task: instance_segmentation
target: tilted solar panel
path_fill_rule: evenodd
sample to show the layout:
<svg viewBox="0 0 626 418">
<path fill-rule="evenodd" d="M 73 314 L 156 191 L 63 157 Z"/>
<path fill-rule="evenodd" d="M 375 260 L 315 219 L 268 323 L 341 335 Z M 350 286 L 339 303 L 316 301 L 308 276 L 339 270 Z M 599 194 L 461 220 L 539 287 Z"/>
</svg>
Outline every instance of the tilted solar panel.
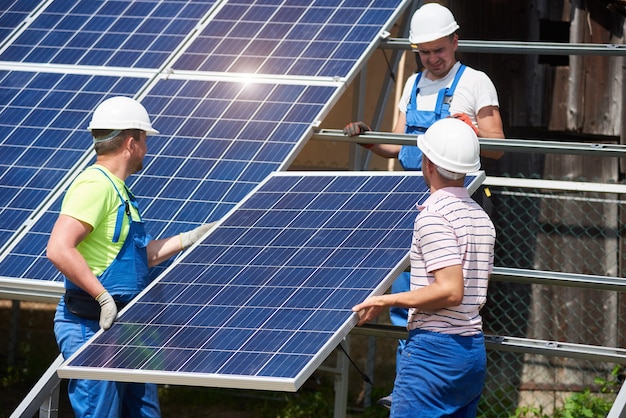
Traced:
<svg viewBox="0 0 626 418">
<path fill-rule="evenodd" d="M 44 257 L 45 243 L 58 212 L 63 191 L 78 168 L 87 165 L 91 143 L 84 129 L 91 112 L 102 99 L 117 94 L 141 97 L 162 135 L 150 144 L 144 171 L 128 180 L 143 206 L 150 233 L 155 237 L 172 234 L 221 217 L 272 171 L 286 169 L 311 133 L 312 127 L 336 103 L 346 80 L 321 78 L 347 75 L 375 46 L 381 30 L 389 27 L 408 1 L 369 0 L 279 1 L 248 2 L 237 0 L 222 1 L 148 0 L 139 2 L 78 0 L 73 2 L 48 1 L 37 4 L 23 0 L 0 7 L 0 17 L 11 34 L 10 41 L 0 45 L 0 68 L 7 71 L 0 81 L 0 103 L 8 101 L 1 111 L 0 133 L 21 142 L 2 144 L 0 184 L 11 198 L 1 209 L 4 215 L 0 235 L 7 244 L 0 246 L 0 281 L 9 280 L 20 286 L 30 280 L 58 284 L 61 277 Z M 255 83 L 234 81 L 250 62 L 260 62 Z M 33 76 L 42 87 L 12 87 L 13 81 Z M 246 49 L 238 52 L 234 42 L 248 41 Z M 225 41 L 217 49 L 212 46 L 220 36 Z M 30 144 L 27 139 L 52 141 Z M 118 80 L 119 86 L 111 87 L 112 80 Z M 126 69 L 122 78 L 119 66 Z M 204 35 L 195 38 L 204 27 Z"/>
<path fill-rule="evenodd" d="M 79 1 L 55 1 L 49 4 L 0 55 L 0 61 L 10 61 L 28 63 L 70 64 L 96 66 L 108 66 L 138 68 L 160 68 L 213 6 L 216 0 L 161 1 L 157 0 L 127 1 L 113 0 L 103 1 L 81 0 Z"/>
<path fill-rule="evenodd" d="M 16 28 L 23 24 L 26 18 L 36 7 L 40 5 L 41 0 L 4 0 L 0 6 L 0 48 L 2 44 Z"/>
<path fill-rule="evenodd" d="M 370 295 L 384 293 L 398 273 L 407 267 L 413 225 L 417 212 L 415 205 L 428 197 L 428 189 L 420 173 L 275 173 L 247 198 L 189 253 L 171 266 L 123 312 L 110 330 L 98 334 L 58 370 L 62 378 L 81 378 L 290 391 L 296 391 L 357 322 L 350 308 Z M 485 176 L 480 172 L 467 178 L 470 189 L 475 189 Z"/>
<path fill-rule="evenodd" d="M 206 27 L 172 66 L 178 70 L 265 74 L 318 77 L 346 77 L 365 53 L 379 38 L 383 29 L 391 25 L 403 8 L 404 0 L 280 0 L 257 2 L 238 0 L 229 0 L 217 12 Z"/>
<path fill-rule="evenodd" d="M 150 138 L 143 170 L 126 181 L 138 198 L 148 232 L 154 237 L 169 236 L 192 228 L 206 222 L 220 219 L 267 176 L 289 162 L 291 157 L 303 144 L 303 139 L 312 133 L 312 123 L 340 90 L 338 86 L 317 86 L 168 79 L 160 81 L 142 101 L 151 115 L 153 124 L 162 134 Z M 23 240 L 0 261 L 0 277 L 7 277 L 51 281 L 61 281 L 62 277 L 44 255 L 48 236 L 60 208 L 60 197 L 28 231 Z M 72 140 L 86 149 L 91 147 L 91 138 L 85 128 L 90 116 L 89 112 L 81 111 L 81 121 L 73 121 L 83 129 L 78 132 L 72 130 Z M 89 104 L 94 106 L 101 100 L 93 96 Z M 49 186 L 53 187 L 59 179 L 51 179 Z M 13 205 L 5 210 L 15 210 Z M 53 149 L 45 153 L 59 152 Z M 160 272 L 158 267 L 153 276 Z M 40 135 L 46 136 L 44 129 Z"/>
<path fill-rule="evenodd" d="M 0 193 L 3 197 L 0 202 L 0 243 L 6 243 L 9 239 L 44 201 L 93 146 L 86 129 L 92 111 L 99 102 L 109 95 L 135 95 L 147 79 L 85 75 L 4 71 L 0 71 Z"/>
</svg>

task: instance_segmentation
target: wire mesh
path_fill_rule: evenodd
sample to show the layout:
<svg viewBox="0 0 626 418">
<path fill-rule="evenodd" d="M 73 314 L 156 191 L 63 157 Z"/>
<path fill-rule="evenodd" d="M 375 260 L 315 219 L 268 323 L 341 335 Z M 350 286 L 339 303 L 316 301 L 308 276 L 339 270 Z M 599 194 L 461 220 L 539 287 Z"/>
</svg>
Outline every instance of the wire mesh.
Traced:
<svg viewBox="0 0 626 418">
<path fill-rule="evenodd" d="M 493 210 L 491 215 L 497 230 L 496 266 L 593 275 L 623 276 L 624 257 L 621 241 L 624 221 L 624 202 L 615 194 L 509 188 L 492 188 Z M 624 297 L 620 292 L 534 284 L 525 284 L 491 281 L 488 300 L 483 312 L 485 333 L 491 334 L 610 347 L 624 347 L 625 324 L 619 313 Z M 558 416 L 563 407 L 574 394 L 583 392 L 611 403 L 622 377 L 613 375 L 614 364 L 567 358 L 489 350 L 488 355 L 488 372 L 479 417 L 501 417 L 520 416 L 531 417 Z M 613 382 L 613 395 L 600 393 L 607 387 L 597 382 Z"/>
</svg>

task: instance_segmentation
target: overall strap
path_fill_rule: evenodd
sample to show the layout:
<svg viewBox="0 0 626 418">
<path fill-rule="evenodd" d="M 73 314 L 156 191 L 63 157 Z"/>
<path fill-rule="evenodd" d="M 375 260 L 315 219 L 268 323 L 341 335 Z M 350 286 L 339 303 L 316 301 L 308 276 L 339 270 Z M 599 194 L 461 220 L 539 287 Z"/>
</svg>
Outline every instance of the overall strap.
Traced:
<svg viewBox="0 0 626 418">
<path fill-rule="evenodd" d="M 446 90 L 446 96 L 451 98 L 463 73 L 467 67 L 466 65 L 462 64 L 461 64 L 454 78 L 453 82 L 450 87 Z"/>
<path fill-rule="evenodd" d="M 116 224 L 112 241 L 114 243 L 118 243 L 121 233 L 123 218 L 125 212 L 129 219 L 129 223 L 132 220 L 130 211 L 129 202 L 123 198 L 120 192 L 111 178 L 107 174 L 105 171 L 97 167 L 92 167 L 99 171 L 110 181 L 118 195 L 119 199 L 120 197 L 121 204 L 118 208 L 118 212 L 116 220 Z M 125 185 L 125 189 L 129 195 L 129 198 L 133 204 L 134 207 L 137 207 L 136 200 L 132 194 Z"/>
<path fill-rule="evenodd" d="M 442 89 L 439 91 L 437 100 L 435 108 L 435 112 L 437 116 L 437 119 L 441 119 L 442 113 L 444 109 L 444 106 L 446 106 L 445 110 L 448 114 L 449 102 L 453 95 L 460 79 L 466 67 L 464 64 L 461 64 L 456 73 L 452 83 L 449 88 Z"/>
<path fill-rule="evenodd" d="M 407 111 L 410 109 L 417 109 L 417 95 L 419 91 L 418 85 L 423 73 L 422 72 L 418 72 L 414 83 L 407 107 Z"/>
</svg>

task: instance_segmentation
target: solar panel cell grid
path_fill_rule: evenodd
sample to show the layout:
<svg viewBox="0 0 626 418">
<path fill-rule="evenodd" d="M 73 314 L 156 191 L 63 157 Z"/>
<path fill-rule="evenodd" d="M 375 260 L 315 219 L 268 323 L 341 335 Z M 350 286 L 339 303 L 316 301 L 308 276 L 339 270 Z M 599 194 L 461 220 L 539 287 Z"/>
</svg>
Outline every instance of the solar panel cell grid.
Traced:
<svg viewBox="0 0 626 418">
<path fill-rule="evenodd" d="M 291 1 L 257 2 L 228 1 L 217 13 L 199 36 L 173 66 L 178 69 L 238 73 L 273 74 L 326 77 L 347 76 L 370 43 L 379 35 L 381 24 L 391 17 L 401 1 L 335 1 L 295 2 Z"/>
<path fill-rule="evenodd" d="M 173 235 L 205 222 L 220 219 L 249 193 L 259 182 L 282 164 L 300 140 L 310 129 L 310 121 L 315 120 L 325 104 L 337 91 L 336 87 L 173 80 L 166 80 L 158 83 L 142 102 L 151 116 L 153 124 L 162 134 L 150 138 L 143 171 L 127 180 L 137 197 L 149 232 L 155 237 Z M 33 143 L 23 143 L 18 147 L 0 146 L 10 150 L 11 157 L 1 168 L 10 171 L 0 178 L 0 187 L 10 187 L 13 193 L 28 193 L 27 184 L 39 190 L 52 190 L 92 145 L 86 129 L 92 108 L 79 109 L 81 105 L 95 107 L 105 95 L 119 92 L 129 95 L 125 88 L 139 89 L 146 80 L 136 79 L 134 83 L 121 79 L 95 82 L 93 76 L 33 75 L 31 79 L 18 77 L 27 86 L 16 86 L 14 97 L 6 96 L 7 104 L 6 112 L 13 112 L 15 124 L 30 126 L 37 134 L 28 136 Z M 29 232 L 26 238 L 35 240 L 26 254 L 18 246 L 0 262 L 0 276 L 10 273 L 14 277 L 60 281 L 62 277 L 52 268 L 43 268 L 48 261 L 44 259 L 45 243 L 38 239 L 40 232 Z M 43 217 L 36 229 L 46 235 L 52 228 L 54 217 Z M 18 217 L 23 221 L 41 202 L 40 198 Z M 7 142 L 25 140 L 16 131 L 5 136 Z M 3 208 L 10 211 L 20 207 L 19 197 Z M 7 236 L 16 231 L 0 221 L 0 231 L 5 230 Z M 25 158 L 29 163 L 26 167 L 15 166 L 15 162 Z M 91 87 L 109 88 L 104 94 L 91 91 Z M 42 146 L 51 135 L 56 142 L 49 147 Z M 77 80 L 72 91 L 66 78 Z M 67 163 L 67 167 L 54 168 L 59 164 L 51 161 Z M 74 144 L 81 148 L 73 149 L 65 144 Z M 0 126 L 9 129 L 2 118 Z M 156 276 L 163 268 L 158 268 L 152 273 Z M 30 264 L 36 264 L 42 268 L 32 269 Z M 43 167 L 39 162 L 48 157 Z"/>
<path fill-rule="evenodd" d="M 0 194 L 7 197 L 0 202 L 0 235 L 5 243 L 53 192 L 59 184 L 93 146 L 86 128 L 92 109 L 106 96 L 119 94 L 133 96 L 146 79 L 123 80 L 119 77 L 108 77 L 20 72 L 0 72 L 0 133 Z M 0 276 L 13 277 L 27 277 L 37 271 L 45 272 L 39 278 L 47 280 L 57 275 L 48 268 L 39 268 L 44 260 L 38 260 L 45 248 L 44 240 L 50 232 L 52 223 L 44 227 L 37 227 L 28 236 L 24 244 L 16 247 L 15 252 L 0 261 Z M 45 222 L 51 222 L 46 216 Z"/>
<path fill-rule="evenodd" d="M 201 19 L 214 5 L 215 1 L 151 1 L 147 0 L 139 2 L 82 0 L 77 2 L 52 2 L 0 56 L 0 60 L 35 63 L 66 64 L 144 68 L 159 68 L 180 45 Z"/>
<path fill-rule="evenodd" d="M 293 173 L 273 176 L 240 204 L 201 244 L 171 267 L 122 315 L 114 326 L 115 334 L 104 333 L 93 342 L 90 347 L 70 360 L 67 372 L 87 369 L 92 377 L 101 373 L 123 379 L 127 363 L 147 373 L 152 380 L 175 383 L 179 373 L 197 375 L 199 384 L 255 387 L 261 379 L 282 390 L 296 390 L 304 367 L 311 373 L 330 340 L 337 341 L 352 325 L 350 308 L 377 289 L 381 293 L 390 283 L 393 271 L 406 261 L 416 209 L 414 204 L 427 198 L 428 190 L 421 177 L 415 174 L 387 175 L 302 175 Z M 167 337 L 155 345 L 142 340 L 140 350 L 138 339 L 126 328 L 158 331 L 164 327 L 168 328 Z M 250 369 L 238 367 L 249 358 L 263 357 L 263 363 Z M 115 348 L 113 356 L 102 357 L 103 344 Z M 300 218 L 307 218 L 307 223 L 297 223 Z M 212 362 L 219 355 L 220 362 Z"/>
</svg>

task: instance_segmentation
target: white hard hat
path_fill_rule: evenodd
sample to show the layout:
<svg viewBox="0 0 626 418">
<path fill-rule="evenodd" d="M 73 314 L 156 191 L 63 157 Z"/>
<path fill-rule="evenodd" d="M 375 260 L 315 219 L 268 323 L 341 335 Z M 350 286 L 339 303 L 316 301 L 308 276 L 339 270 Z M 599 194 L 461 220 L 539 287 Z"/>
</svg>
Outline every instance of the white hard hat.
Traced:
<svg viewBox="0 0 626 418">
<path fill-rule="evenodd" d="M 410 27 L 409 42 L 413 45 L 429 42 L 439 39 L 452 34 L 460 28 L 449 9 L 437 3 L 427 3 L 415 11 L 412 17 Z"/>
<path fill-rule="evenodd" d="M 473 129 L 464 122 L 454 118 L 445 118 L 437 121 L 430 126 L 423 135 L 418 136 L 417 141 L 417 146 L 430 161 L 437 166 L 453 173 L 460 173 L 464 174 L 474 172 L 480 169 L 480 148 L 478 139 Z"/>
<path fill-rule="evenodd" d="M 96 130 L 113 130 L 136 129 L 145 131 L 147 135 L 154 135 L 160 133 L 153 128 L 147 111 L 139 102 L 131 98 L 123 96 L 118 96 L 107 99 L 98 105 L 93 114 L 92 119 L 88 127 L 89 131 Z"/>
</svg>

